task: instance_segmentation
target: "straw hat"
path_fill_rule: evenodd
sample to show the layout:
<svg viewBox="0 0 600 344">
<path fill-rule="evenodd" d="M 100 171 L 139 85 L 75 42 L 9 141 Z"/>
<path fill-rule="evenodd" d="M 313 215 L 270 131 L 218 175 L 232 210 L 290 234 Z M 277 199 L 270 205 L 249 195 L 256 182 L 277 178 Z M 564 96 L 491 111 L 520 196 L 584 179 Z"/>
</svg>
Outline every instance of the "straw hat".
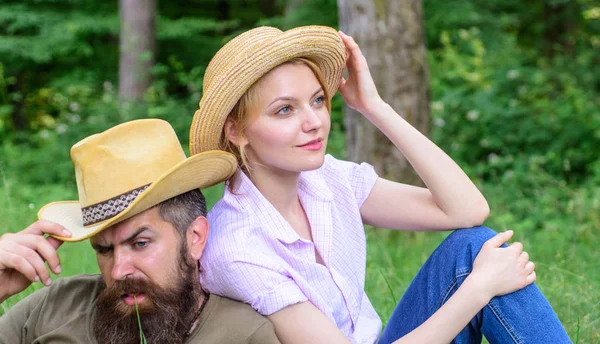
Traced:
<svg viewBox="0 0 600 344">
<path fill-rule="evenodd" d="M 194 189 L 202 189 L 220 182 L 230 177 L 238 167 L 234 155 L 221 151 L 210 151 L 187 158 L 172 127 L 166 121 L 155 119 L 147 119 L 128 122 L 82 140 L 71 148 L 71 157 L 74 164 L 79 196 L 79 201 L 52 202 L 38 211 L 38 218 L 58 223 L 72 232 L 72 238 L 57 237 L 65 241 L 79 241 L 88 238 L 109 227 L 144 211 L 166 200 Z"/>
<path fill-rule="evenodd" d="M 234 38 L 219 50 L 208 65 L 203 82 L 203 95 L 193 119 L 190 132 L 190 150 L 192 154 L 218 149 L 218 145 L 226 118 L 244 93 L 259 79 L 273 68 L 293 58 L 304 57 L 315 63 L 323 74 L 329 95 L 333 96 L 338 89 L 345 64 L 345 48 L 336 30 L 330 27 L 316 26 L 303 26 L 283 32 L 274 27 L 259 27 L 246 32 Z"/>
</svg>

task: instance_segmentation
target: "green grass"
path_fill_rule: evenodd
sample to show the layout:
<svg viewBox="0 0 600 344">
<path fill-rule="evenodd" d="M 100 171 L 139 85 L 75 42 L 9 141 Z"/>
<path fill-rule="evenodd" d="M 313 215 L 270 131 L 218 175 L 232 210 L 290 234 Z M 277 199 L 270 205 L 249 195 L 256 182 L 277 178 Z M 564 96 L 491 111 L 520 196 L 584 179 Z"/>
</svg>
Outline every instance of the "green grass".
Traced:
<svg viewBox="0 0 600 344">
<path fill-rule="evenodd" d="M 139 329 L 140 339 L 140 344 L 147 344 L 147 340 L 143 331 L 142 327 L 141 322 L 136 295 L 134 294 L 135 309 L 136 311 L 137 320 Z"/>
<path fill-rule="evenodd" d="M 516 211 L 511 195 L 506 195 L 502 187 L 487 184 L 483 189 L 491 205 L 493 212 L 486 225 L 500 231 L 510 228 L 516 230 L 515 239 L 523 242 L 532 259 L 537 265 L 538 285 L 550 301 L 574 342 L 579 343 L 600 343 L 600 257 L 598 227 L 598 212 L 593 212 L 597 194 L 587 194 L 582 190 L 575 190 L 572 200 L 575 204 L 572 213 L 558 214 L 563 222 L 548 217 L 548 223 L 532 224 L 529 217 L 519 218 L 519 209 L 531 212 L 531 218 L 539 217 L 538 207 L 551 206 L 537 199 L 521 200 L 520 207 Z M 366 290 L 373 304 L 385 323 L 413 277 L 430 254 L 448 233 L 409 233 L 368 228 L 368 253 Z M 0 217 L 3 221 L 0 233 L 20 230 L 36 219 L 36 211 L 43 205 L 53 200 L 72 199 L 76 196 L 70 185 L 50 185 L 36 188 L 26 185 L 14 185 L 4 176 L 0 188 Z M 59 249 L 63 270 L 62 276 L 98 272 L 94 254 L 86 240 L 81 243 L 67 243 Z M 42 286 L 38 283 L 0 305 L 0 315 L 24 297 Z M 222 187 L 218 186 L 205 191 L 210 204 L 215 203 L 222 191 Z"/>
</svg>

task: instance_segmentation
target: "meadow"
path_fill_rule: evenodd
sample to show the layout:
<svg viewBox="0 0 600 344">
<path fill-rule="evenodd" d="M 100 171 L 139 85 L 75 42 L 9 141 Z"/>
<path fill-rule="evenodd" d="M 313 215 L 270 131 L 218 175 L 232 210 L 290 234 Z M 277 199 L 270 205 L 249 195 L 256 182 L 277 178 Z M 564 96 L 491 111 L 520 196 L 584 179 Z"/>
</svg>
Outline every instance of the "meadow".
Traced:
<svg viewBox="0 0 600 344">
<path fill-rule="evenodd" d="M 574 343 L 600 343 L 600 252 L 597 248 L 600 244 L 597 228 L 600 223 L 599 203 L 589 204 L 582 195 L 590 190 L 571 190 L 574 198 L 567 200 L 548 200 L 548 204 L 536 201 L 503 196 L 504 186 L 491 184 L 479 184 L 491 205 L 492 212 L 485 225 L 499 231 L 514 229 L 516 233 L 514 239 L 522 242 L 536 264 L 538 277 L 537 284 L 550 301 Z M 448 233 L 399 232 L 382 229 L 366 228 L 368 239 L 367 279 L 366 290 L 373 304 L 385 323 L 413 277 L 429 255 Z M 46 203 L 56 200 L 76 199 L 76 192 L 70 185 L 52 185 L 31 187 L 13 183 L 3 171 L 0 190 L 0 217 L 3 223 L 0 233 L 22 229 L 36 219 L 37 210 Z M 62 276 L 98 272 L 95 256 L 88 241 L 77 243 L 67 243 L 59 249 L 63 270 Z M 568 207 L 571 211 L 560 222 L 551 217 L 538 228 L 527 218 L 516 218 L 514 207 L 516 201 L 533 213 L 543 212 L 542 207 L 555 207 L 561 202 L 571 203 Z M 38 283 L 31 286 L 25 291 L 8 299 L 0 307 L 0 315 L 27 295 L 43 286 Z M 216 186 L 205 191 L 210 204 L 214 204 L 222 192 L 222 186 Z M 558 208 L 552 208 L 548 211 L 554 212 Z"/>
<path fill-rule="evenodd" d="M 429 70 L 430 112 L 431 139 L 450 155 L 478 185 L 492 209 L 485 225 L 498 231 L 515 230 L 514 240 L 521 241 L 537 266 L 537 283 L 554 308 L 574 343 L 600 344 L 600 82 L 600 4 L 594 0 L 423 0 L 423 25 Z M 158 52 L 151 70 L 152 81 L 139 105 L 119 100 L 119 3 L 98 0 L 3 0 L 0 4 L 0 234 L 20 230 L 36 220 L 37 210 L 50 201 L 77 199 L 69 148 L 80 139 L 126 121 L 141 118 L 161 118 L 171 123 L 186 148 L 191 116 L 201 100 L 204 71 L 211 57 L 229 39 L 241 32 L 261 24 L 285 28 L 313 24 L 338 27 L 338 4 L 351 2 L 332 0 L 222 0 L 159 1 L 156 15 Z M 418 233 L 366 228 L 368 247 L 366 291 L 384 323 L 421 265 L 448 233 Z M 93 251 L 86 242 L 61 246 L 62 276 L 98 272 Z M 333 97 L 328 151 L 338 158 L 345 158 L 345 126 L 342 98 Z M 0 315 L 42 285 L 36 284 L 0 305 Z M 211 205 L 221 196 L 222 185 L 205 191 Z M 396 0 L 376 1 L 383 6 Z"/>
</svg>

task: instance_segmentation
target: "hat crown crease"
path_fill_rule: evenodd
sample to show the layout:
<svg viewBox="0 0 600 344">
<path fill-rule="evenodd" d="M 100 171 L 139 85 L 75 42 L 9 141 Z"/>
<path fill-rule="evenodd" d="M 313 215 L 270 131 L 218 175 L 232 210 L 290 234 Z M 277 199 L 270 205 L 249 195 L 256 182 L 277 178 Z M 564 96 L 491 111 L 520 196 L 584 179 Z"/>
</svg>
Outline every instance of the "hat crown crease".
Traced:
<svg viewBox="0 0 600 344">
<path fill-rule="evenodd" d="M 131 126 L 116 127 L 76 144 L 71 151 L 73 161 L 75 168 L 79 197 L 82 208 L 103 202 L 117 196 L 151 183 L 172 167 L 186 158 L 175 133 L 168 123 L 163 121 L 149 121 L 141 120 L 134 123 L 136 130 L 131 130 Z M 148 136 L 156 138 L 149 140 Z"/>
</svg>

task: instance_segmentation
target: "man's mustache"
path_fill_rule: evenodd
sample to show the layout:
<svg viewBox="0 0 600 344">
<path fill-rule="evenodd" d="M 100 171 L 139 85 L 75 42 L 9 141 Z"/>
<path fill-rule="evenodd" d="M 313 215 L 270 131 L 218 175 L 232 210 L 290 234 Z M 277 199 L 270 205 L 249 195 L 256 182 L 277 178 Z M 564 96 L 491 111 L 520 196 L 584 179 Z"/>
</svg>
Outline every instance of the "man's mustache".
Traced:
<svg viewBox="0 0 600 344">
<path fill-rule="evenodd" d="M 169 297 L 167 292 L 166 296 L 164 290 L 150 280 L 128 278 L 124 280 L 115 281 L 110 287 L 106 287 L 99 295 L 96 304 L 111 307 L 119 314 L 123 315 L 134 313 L 134 309 L 121 301 L 122 297 L 130 295 L 135 295 L 144 294 L 144 302 L 138 305 L 138 311 L 143 314 L 147 311 L 157 311 L 155 308 L 155 302 L 162 291 L 162 297 Z"/>
<path fill-rule="evenodd" d="M 109 287 L 106 288 L 107 292 L 121 296 L 125 294 L 139 294 L 143 293 L 146 294 L 149 290 L 153 290 L 157 286 L 153 286 L 154 283 L 152 282 L 137 278 L 138 279 L 128 279 L 116 281 Z"/>
</svg>

